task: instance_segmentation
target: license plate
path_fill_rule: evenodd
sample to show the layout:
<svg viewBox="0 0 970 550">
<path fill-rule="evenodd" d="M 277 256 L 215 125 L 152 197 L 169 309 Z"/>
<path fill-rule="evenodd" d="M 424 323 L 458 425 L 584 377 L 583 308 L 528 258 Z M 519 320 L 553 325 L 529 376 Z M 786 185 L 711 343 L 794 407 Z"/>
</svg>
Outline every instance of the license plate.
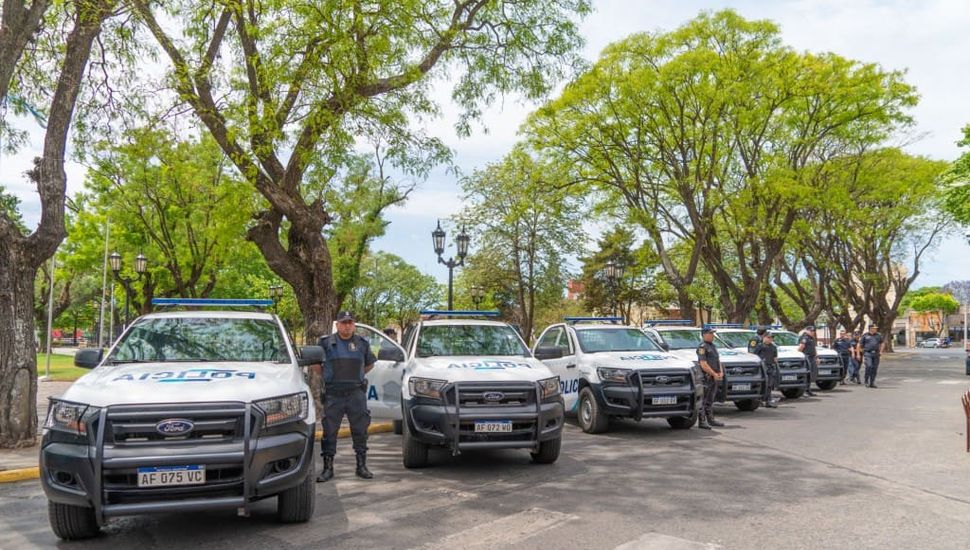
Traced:
<svg viewBox="0 0 970 550">
<path fill-rule="evenodd" d="M 510 419 L 505 421 L 475 421 L 474 428 L 475 433 L 506 433 L 512 431 L 512 422 Z"/>
<path fill-rule="evenodd" d="M 677 396 L 659 396 L 651 398 L 651 405 L 677 405 Z"/>
<path fill-rule="evenodd" d="M 189 465 L 183 466 L 143 467 L 137 469 L 138 480 L 137 487 L 156 487 L 171 486 L 200 485 L 205 483 L 205 465 Z"/>
<path fill-rule="evenodd" d="M 783 375 L 781 379 L 783 381 L 797 381 L 798 378 L 797 375 Z"/>
<path fill-rule="evenodd" d="M 820 375 L 831 375 L 832 373 L 832 371 L 828 369 L 824 369 L 826 370 L 819 370 L 818 373 Z"/>
<path fill-rule="evenodd" d="M 750 383 L 746 383 L 742 384 L 733 384 L 732 386 L 732 390 L 737 391 L 749 391 L 753 388 L 752 387 Z"/>
</svg>

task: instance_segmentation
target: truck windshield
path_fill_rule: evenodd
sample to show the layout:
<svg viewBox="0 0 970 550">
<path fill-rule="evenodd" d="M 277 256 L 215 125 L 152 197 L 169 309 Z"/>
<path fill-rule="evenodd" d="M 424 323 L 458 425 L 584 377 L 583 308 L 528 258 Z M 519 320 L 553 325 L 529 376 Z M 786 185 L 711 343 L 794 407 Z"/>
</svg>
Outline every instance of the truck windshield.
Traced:
<svg viewBox="0 0 970 550">
<path fill-rule="evenodd" d="M 717 334 L 717 338 L 719 338 L 725 342 L 730 346 L 736 348 L 742 348 L 746 349 L 750 340 L 757 339 L 757 333 L 754 331 L 734 331 L 730 332 L 722 332 Z"/>
<path fill-rule="evenodd" d="M 583 329 L 576 332 L 580 347 L 586 353 L 632 351 L 661 351 L 659 347 L 641 331 L 636 329 Z"/>
<path fill-rule="evenodd" d="M 798 336 L 792 332 L 786 331 L 772 331 L 775 343 L 780 346 L 798 346 Z"/>
<path fill-rule="evenodd" d="M 678 330 L 666 330 L 658 332 L 670 349 L 674 350 L 683 349 L 690 349 L 698 347 L 702 340 L 701 329 L 680 329 Z M 715 335 L 714 344 L 716 348 L 721 348 L 730 347 L 722 340 Z"/>
<path fill-rule="evenodd" d="M 140 321 L 128 331 L 105 363 L 144 362 L 289 362 L 289 356 L 284 339 L 276 323 L 270 320 L 238 318 L 154 318 Z"/>
<path fill-rule="evenodd" d="M 419 333 L 416 352 L 419 357 L 444 356 L 526 356 L 530 354 L 516 332 L 510 326 L 488 325 L 432 325 L 422 327 Z"/>
</svg>

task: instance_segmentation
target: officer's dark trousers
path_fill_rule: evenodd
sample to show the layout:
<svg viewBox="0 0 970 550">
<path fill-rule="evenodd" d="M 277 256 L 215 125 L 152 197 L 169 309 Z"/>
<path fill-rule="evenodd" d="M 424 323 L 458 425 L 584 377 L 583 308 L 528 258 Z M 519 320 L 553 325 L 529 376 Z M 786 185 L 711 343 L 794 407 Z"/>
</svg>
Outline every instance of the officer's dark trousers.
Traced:
<svg viewBox="0 0 970 550">
<path fill-rule="evenodd" d="M 323 428 L 323 439 L 321 443 L 321 456 L 335 456 L 338 433 L 343 418 L 346 414 L 350 426 L 354 451 L 359 454 L 367 451 L 367 435 L 370 422 L 370 413 L 367 407 L 365 390 L 359 387 L 344 389 L 327 389 L 323 396 L 324 409 Z"/>
<path fill-rule="evenodd" d="M 777 363 L 769 363 L 765 365 L 766 379 L 764 397 L 764 401 L 769 402 L 772 396 L 772 392 L 778 388 L 780 375 Z"/>
<path fill-rule="evenodd" d="M 867 352 L 863 355 L 865 367 L 865 383 L 874 385 L 880 361 L 880 355 L 877 353 L 871 353 Z"/>
<path fill-rule="evenodd" d="M 811 356 L 805 355 L 809 365 L 808 390 L 811 390 L 813 385 L 817 382 L 818 371 L 817 356 Z"/>
<path fill-rule="evenodd" d="M 714 418 L 713 407 L 716 397 L 718 386 L 718 381 L 705 373 L 704 376 L 704 384 L 703 399 L 701 404 L 700 417 L 709 420 Z"/>
<path fill-rule="evenodd" d="M 859 376 L 860 366 L 858 361 L 854 357 L 850 356 L 849 361 L 849 376 L 851 380 L 859 380 Z"/>
<path fill-rule="evenodd" d="M 840 358 L 843 368 L 843 372 L 842 381 L 844 382 L 846 378 L 849 374 L 851 369 L 850 364 L 851 359 L 849 355 L 845 354 L 845 355 L 840 354 Z"/>
</svg>

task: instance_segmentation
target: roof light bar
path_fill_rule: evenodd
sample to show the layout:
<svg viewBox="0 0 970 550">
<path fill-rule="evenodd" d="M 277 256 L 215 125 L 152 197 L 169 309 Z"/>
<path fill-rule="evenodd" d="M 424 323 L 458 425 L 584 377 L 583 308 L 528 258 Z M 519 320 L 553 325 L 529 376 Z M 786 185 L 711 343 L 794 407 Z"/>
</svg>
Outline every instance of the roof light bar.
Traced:
<svg viewBox="0 0 970 550">
<path fill-rule="evenodd" d="M 673 325 L 694 326 L 694 321 L 687 319 L 662 319 L 660 320 L 648 320 L 644 322 L 644 326 L 656 326 Z"/>
<path fill-rule="evenodd" d="M 707 323 L 703 324 L 704 328 L 736 328 L 741 329 L 745 328 L 743 324 L 737 323 Z"/>
<path fill-rule="evenodd" d="M 624 322 L 624 318 L 616 316 L 604 317 L 598 317 L 592 316 L 588 317 L 580 316 L 564 316 L 564 321 L 568 323 L 575 324 L 581 322 L 602 322 L 616 324 L 620 324 Z"/>
<path fill-rule="evenodd" d="M 455 310 L 421 310 L 420 315 L 438 316 L 457 317 L 498 317 L 501 313 L 497 311 Z"/>
<path fill-rule="evenodd" d="M 218 307 L 272 307 L 274 303 L 273 300 L 265 299 L 220 299 L 198 298 L 153 298 L 151 303 L 155 306 L 175 306 Z"/>
</svg>

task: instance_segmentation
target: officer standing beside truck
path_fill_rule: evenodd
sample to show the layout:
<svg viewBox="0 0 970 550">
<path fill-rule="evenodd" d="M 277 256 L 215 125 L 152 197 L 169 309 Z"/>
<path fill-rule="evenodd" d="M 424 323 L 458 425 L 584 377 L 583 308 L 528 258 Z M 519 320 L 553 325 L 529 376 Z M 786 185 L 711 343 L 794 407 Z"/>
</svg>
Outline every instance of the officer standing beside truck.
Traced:
<svg viewBox="0 0 970 550">
<path fill-rule="evenodd" d="M 869 329 L 867 334 L 863 335 L 858 344 L 858 352 L 862 355 L 865 368 L 865 386 L 871 388 L 877 388 L 875 381 L 878 369 L 881 354 L 884 348 L 884 343 L 882 335 L 878 333 L 876 325 L 870 324 Z"/>
<path fill-rule="evenodd" d="M 815 327 L 809 324 L 805 329 L 799 341 L 798 351 L 804 354 L 809 364 L 809 378 L 805 395 L 809 397 L 816 396 L 812 391 L 812 385 L 816 383 L 818 374 L 817 353 L 817 345 L 815 337 Z"/>
<path fill-rule="evenodd" d="M 321 453 L 324 463 L 323 469 L 316 482 L 326 482 L 334 477 L 333 462 L 340 425 L 345 414 L 349 422 L 357 464 L 356 475 L 363 479 L 371 479 L 373 475 L 366 466 L 367 443 L 370 414 L 367 408 L 367 382 L 365 376 L 375 365 L 376 359 L 367 340 L 355 333 L 356 326 L 353 314 L 344 310 L 336 316 L 337 332 L 319 339 L 318 345 L 323 348 L 324 353 L 322 398 L 324 410 L 323 425 L 323 439 L 321 443 Z"/>
<path fill-rule="evenodd" d="M 754 347 L 753 352 L 760 357 L 766 370 L 765 395 L 763 401 L 766 407 L 771 408 L 777 408 L 777 405 L 771 393 L 777 388 L 779 382 L 778 349 L 774 342 L 772 334 L 765 329 L 759 329 L 758 333 L 762 341 Z"/>
<path fill-rule="evenodd" d="M 850 339 L 851 351 L 849 373 L 849 379 L 857 384 L 861 384 L 860 373 L 861 357 L 858 350 L 858 344 L 861 336 L 860 332 L 857 330 L 852 332 L 852 338 Z"/>
<path fill-rule="evenodd" d="M 713 427 L 724 427 L 723 423 L 715 420 L 713 408 L 716 397 L 718 383 L 725 377 L 720 364 L 719 354 L 713 343 L 714 332 L 712 328 L 705 327 L 701 330 L 703 340 L 697 351 L 698 362 L 704 373 L 704 387 L 702 407 L 699 417 L 698 428 L 709 430 Z"/>
<path fill-rule="evenodd" d="M 849 339 L 845 330 L 840 330 L 838 338 L 833 342 L 832 347 L 839 355 L 840 360 L 845 368 L 843 379 L 840 382 L 842 386 L 846 384 L 845 376 L 846 377 L 851 369 L 850 363 L 853 345 L 852 341 Z"/>
</svg>

